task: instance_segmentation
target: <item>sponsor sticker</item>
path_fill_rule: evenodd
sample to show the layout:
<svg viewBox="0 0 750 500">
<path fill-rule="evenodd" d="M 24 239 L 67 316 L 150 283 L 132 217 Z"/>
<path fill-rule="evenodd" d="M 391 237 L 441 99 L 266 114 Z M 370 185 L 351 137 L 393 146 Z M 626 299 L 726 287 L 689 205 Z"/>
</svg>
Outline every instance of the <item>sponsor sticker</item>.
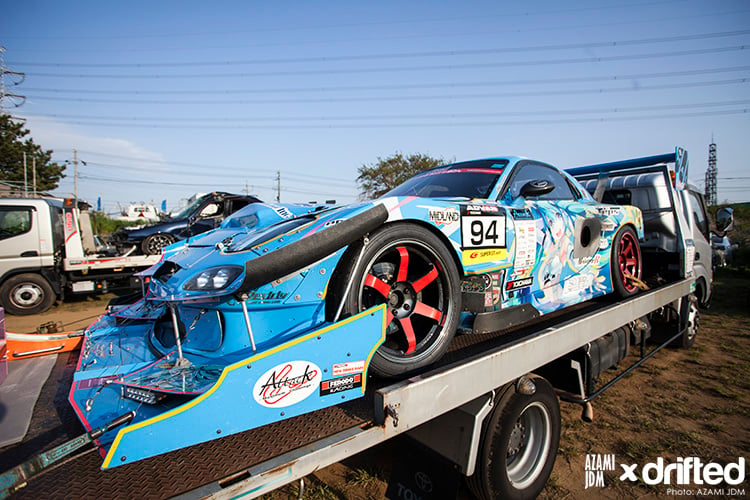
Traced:
<svg viewBox="0 0 750 500">
<path fill-rule="evenodd" d="M 510 209 L 510 213 L 514 220 L 533 220 L 533 216 L 530 210 L 525 208 L 523 209 Z"/>
<path fill-rule="evenodd" d="M 498 249 L 487 249 L 465 250 L 462 251 L 462 263 L 465 265 L 488 263 L 507 260 L 508 256 L 507 249 L 503 248 Z"/>
<path fill-rule="evenodd" d="M 363 373 L 365 370 L 365 360 L 356 361 L 334 364 L 332 367 L 332 373 L 333 377 L 338 377 L 346 375 L 350 375 L 356 373 Z"/>
<path fill-rule="evenodd" d="M 466 206 L 466 215 L 479 215 L 483 213 L 497 213 L 500 211 L 499 207 L 495 205 L 483 204 L 471 204 Z"/>
<path fill-rule="evenodd" d="M 600 215 L 607 217 L 620 214 L 621 212 L 621 208 L 619 207 L 597 207 L 597 210 Z"/>
<path fill-rule="evenodd" d="M 513 281 L 508 281 L 506 284 L 506 291 L 512 291 L 532 286 L 533 282 L 533 276 Z"/>
<path fill-rule="evenodd" d="M 322 381 L 320 385 L 320 396 L 324 396 L 344 391 L 362 387 L 362 374 L 360 373 Z"/>
<path fill-rule="evenodd" d="M 253 397 L 259 405 L 270 408 L 278 408 L 290 406 L 302 401 L 315 392 L 319 386 L 323 373 L 317 365 L 308 361 L 296 360 L 277 365 L 264 373 L 256 382 L 253 389 Z"/>
<path fill-rule="evenodd" d="M 429 220 L 433 222 L 438 225 L 446 225 L 455 223 L 460 220 L 460 215 L 458 211 L 455 207 L 450 207 L 443 209 L 433 209 L 429 210 Z"/>
</svg>

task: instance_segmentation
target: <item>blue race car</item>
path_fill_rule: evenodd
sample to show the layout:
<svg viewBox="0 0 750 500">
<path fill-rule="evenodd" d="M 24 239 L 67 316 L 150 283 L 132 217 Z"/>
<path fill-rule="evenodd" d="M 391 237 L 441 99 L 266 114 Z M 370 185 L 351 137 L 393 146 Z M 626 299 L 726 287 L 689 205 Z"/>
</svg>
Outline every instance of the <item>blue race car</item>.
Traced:
<svg viewBox="0 0 750 500">
<path fill-rule="evenodd" d="M 641 269 L 642 218 L 638 208 L 598 203 L 571 176 L 555 167 L 533 160 L 510 157 L 454 163 L 422 172 L 375 201 L 334 208 L 253 203 L 218 229 L 166 248 L 162 261 L 144 274 L 150 280 L 145 298 L 134 304 L 114 310 L 89 328 L 69 398 L 86 428 L 98 428 L 125 412 L 134 412 L 132 424 L 100 437 L 107 468 L 259 426 L 363 396 L 368 374 L 393 377 L 427 366 L 443 356 L 457 330 L 489 333 L 610 292 L 626 297 L 637 292 Z"/>
</svg>

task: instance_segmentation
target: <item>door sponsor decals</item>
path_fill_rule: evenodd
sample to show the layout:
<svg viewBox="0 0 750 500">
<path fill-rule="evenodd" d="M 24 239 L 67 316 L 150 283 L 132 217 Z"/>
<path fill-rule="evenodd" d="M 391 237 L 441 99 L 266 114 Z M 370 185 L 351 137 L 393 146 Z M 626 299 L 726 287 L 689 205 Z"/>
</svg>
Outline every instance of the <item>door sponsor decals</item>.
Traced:
<svg viewBox="0 0 750 500">
<path fill-rule="evenodd" d="M 315 364 L 308 361 L 297 360 L 280 364 L 266 371 L 256 382 L 253 389 L 253 397 L 259 405 L 270 408 L 278 408 L 290 406 L 300 402 L 315 392 L 319 386 L 322 376 L 322 370 Z"/>
</svg>

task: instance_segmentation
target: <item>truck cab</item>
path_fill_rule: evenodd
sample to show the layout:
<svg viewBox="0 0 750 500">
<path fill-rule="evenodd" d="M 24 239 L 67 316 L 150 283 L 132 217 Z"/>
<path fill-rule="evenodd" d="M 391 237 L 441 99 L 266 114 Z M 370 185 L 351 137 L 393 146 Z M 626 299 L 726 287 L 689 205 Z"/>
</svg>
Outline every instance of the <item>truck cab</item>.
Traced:
<svg viewBox="0 0 750 500">
<path fill-rule="evenodd" d="M 133 274 L 158 262 L 159 256 L 102 255 L 97 251 L 88 213 L 78 208 L 72 200 L 62 200 L 51 198 L 2 198 L 0 202 L 0 304 L 8 314 L 21 315 L 38 314 L 50 308 L 58 298 L 64 298 L 66 293 L 103 293 L 117 289 L 129 289 L 136 284 L 130 282 Z"/>
<path fill-rule="evenodd" d="M 43 199 L 3 199 L 0 206 L 0 302 L 7 311 L 13 314 L 25 313 L 32 314 L 46 310 L 54 301 L 60 287 L 53 286 L 57 282 L 52 271 L 63 244 L 62 201 L 45 198 Z"/>
</svg>

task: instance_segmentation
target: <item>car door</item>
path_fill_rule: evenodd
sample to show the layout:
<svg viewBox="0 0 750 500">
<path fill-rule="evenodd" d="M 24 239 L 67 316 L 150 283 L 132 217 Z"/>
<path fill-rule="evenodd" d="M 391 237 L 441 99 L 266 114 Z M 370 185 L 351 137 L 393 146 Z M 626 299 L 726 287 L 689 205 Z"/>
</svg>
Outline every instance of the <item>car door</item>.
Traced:
<svg viewBox="0 0 750 500">
<path fill-rule="evenodd" d="M 573 276 L 576 221 L 586 209 L 580 201 L 581 195 L 558 169 L 542 163 L 530 161 L 521 161 L 515 166 L 502 195 L 503 203 L 517 208 L 511 209 L 516 235 L 516 251 L 513 271 L 509 274 L 504 290 L 510 299 L 514 298 L 512 292 L 522 286 L 531 288 L 525 295 L 533 295 L 534 306 L 546 313 L 567 304 L 565 297 L 566 281 Z M 521 196 L 522 188 L 529 183 L 544 180 L 554 185 L 552 191 L 535 196 Z M 536 240 L 536 248 L 532 259 L 529 241 Z M 529 231 L 535 231 L 535 238 L 523 237 Z M 533 227 L 523 219 L 535 221 Z M 571 281 L 568 287 L 580 285 Z"/>
</svg>

